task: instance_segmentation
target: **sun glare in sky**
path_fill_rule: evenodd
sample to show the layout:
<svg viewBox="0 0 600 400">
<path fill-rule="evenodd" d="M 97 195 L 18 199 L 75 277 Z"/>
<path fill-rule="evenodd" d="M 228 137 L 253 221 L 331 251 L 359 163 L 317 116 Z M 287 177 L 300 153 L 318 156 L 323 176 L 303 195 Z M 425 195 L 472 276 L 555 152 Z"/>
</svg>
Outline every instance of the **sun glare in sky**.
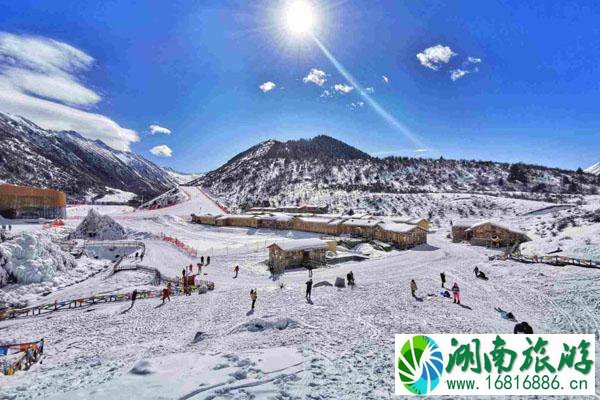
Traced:
<svg viewBox="0 0 600 400">
<path fill-rule="evenodd" d="M 290 3 L 285 12 L 285 17 L 287 29 L 293 33 L 302 35 L 303 34 L 311 33 L 315 25 L 315 14 L 310 4 L 305 1 L 295 1 Z"/>
</svg>

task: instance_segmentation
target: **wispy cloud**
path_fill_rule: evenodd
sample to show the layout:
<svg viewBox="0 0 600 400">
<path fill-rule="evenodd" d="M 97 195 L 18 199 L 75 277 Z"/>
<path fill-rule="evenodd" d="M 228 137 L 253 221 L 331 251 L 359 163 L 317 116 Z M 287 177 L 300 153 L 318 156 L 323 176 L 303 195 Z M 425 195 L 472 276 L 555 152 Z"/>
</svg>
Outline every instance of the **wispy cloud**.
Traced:
<svg viewBox="0 0 600 400">
<path fill-rule="evenodd" d="M 429 151 L 429 149 L 425 148 L 421 148 L 419 149 L 415 149 L 415 153 L 424 153 Z"/>
<path fill-rule="evenodd" d="M 155 134 L 162 134 L 169 135 L 173 132 L 171 130 L 165 127 L 155 124 L 151 124 L 149 127 L 150 133 L 154 135 Z"/>
<path fill-rule="evenodd" d="M 457 54 L 452 51 L 450 47 L 438 44 L 438 45 L 430 47 L 415 55 L 422 65 L 433 70 L 438 70 L 442 64 L 447 64 L 451 58 Z"/>
<path fill-rule="evenodd" d="M 348 85 L 342 84 L 335 84 L 334 87 L 335 91 L 345 94 L 350 93 L 353 89 L 354 91 L 354 87 Z"/>
<path fill-rule="evenodd" d="M 382 78 L 385 83 L 388 84 L 390 81 L 389 77 L 385 76 L 387 75 L 382 75 Z"/>
<path fill-rule="evenodd" d="M 277 86 L 274 82 L 268 81 L 259 86 L 259 89 L 264 93 L 268 92 L 272 90 Z"/>
<path fill-rule="evenodd" d="M 319 86 L 323 86 L 323 85 L 326 81 L 326 74 L 324 71 L 314 68 L 312 68 L 309 72 L 307 76 L 303 78 L 303 82 L 305 83 L 309 83 L 310 82 L 315 84 Z"/>
<path fill-rule="evenodd" d="M 324 89 L 320 96 L 320 97 L 325 98 L 334 96 L 333 95 L 333 93 L 328 89 Z"/>
<path fill-rule="evenodd" d="M 367 87 L 366 89 L 365 87 L 365 92 L 371 94 L 375 93 L 375 89 L 372 87 Z"/>
<path fill-rule="evenodd" d="M 356 101 L 358 102 L 354 102 L 350 103 L 350 107 L 354 109 L 356 109 L 364 107 L 365 103 L 361 101 Z"/>
<path fill-rule="evenodd" d="M 468 62 L 473 64 L 477 64 L 482 62 L 482 59 L 480 58 L 472 57 L 468 57 Z"/>
<path fill-rule="evenodd" d="M 450 77 L 452 81 L 455 81 L 461 78 L 470 73 L 469 71 L 461 69 L 455 69 L 450 72 Z"/>
<path fill-rule="evenodd" d="M 100 139 L 112 147 L 123 150 L 129 150 L 130 143 L 138 141 L 139 137 L 135 131 L 122 127 L 110 118 L 86 110 L 102 101 L 100 95 L 82 83 L 84 73 L 91 68 L 95 61 L 90 55 L 68 44 L 48 38 L 28 35 L 18 35 L 0 31 L 0 110 L 25 117 L 45 128 L 56 130 L 74 130 L 91 139 Z"/>
<path fill-rule="evenodd" d="M 161 157 L 171 157 L 172 155 L 172 150 L 166 145 L 158 145 L 150 149 L 150 153 L 156 156 Z"/>
</svg>

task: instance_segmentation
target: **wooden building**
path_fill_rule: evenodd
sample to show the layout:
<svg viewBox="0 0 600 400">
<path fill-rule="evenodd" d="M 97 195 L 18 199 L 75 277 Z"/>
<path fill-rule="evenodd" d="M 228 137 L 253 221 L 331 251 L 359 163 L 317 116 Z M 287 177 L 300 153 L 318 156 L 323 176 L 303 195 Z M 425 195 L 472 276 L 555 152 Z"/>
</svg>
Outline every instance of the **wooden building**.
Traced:
<svg viewBox="0 0 600 400">
<path fill-rule="evenodd" d="M 49 219 L 66 218 L 66 194 L 56 190 L 6 184 L 0 184 L 0 215 L 5 218 L 12 219 L 45 218 Z"/>
<path fill-rule="evenodd" d="M 292 223 L 293 217 L 285 214 L 267 214 L 255 216 L 258 222 L 258 227 L 263 228 L 287 230 L 292 228 Z"/>
<path fill-rule="evenodd" d="M 329 248 L 328 242 L 320 239 L 300 239 L 298 240 L 276 242 L 268 246 L 269 252 L 269 264 L 277 273 L 281 273 L 287 268 L 304 266 L 309 267 L 313 267 L 325 264 L 326 260 L 326 253 Z"/>
<path fill-rule="evenodd" d="M 394 223 L 383 223 L 378 225 L 374 228 L 373 237 L 374 239 L 393 244 L 402 249 L 407 249 L 418 245 L 427 243 L 427 231 L 418 225 L 414 225 Z"/>
<path fill-rule="evenodd" d="M 220 217 L 216 218 L 216 225 L 219 226 L 243 227 L 252 228 L 258 228 L 258 221 L 255 215 L 245 214 L 228 214 Z"/>
<path fill-rule="evenodd" d="M 480 221 L 472 223 L 463 221 L 457 223 L 452 226 L 452 238 L 454 242 L 468 241 L 473 245 L 497 247 L 509 246 L 531 240 L 524 232 L 494 221 Z"/>
<path fill-rule="evenodd" d="M 208 214 L 198 215 L 193 214 L 191 216 L 192 218 L 192 222 L 195 223 L 214 226 L 217 225 L 217 218 L 221 217 L 222 215 L 221 214 L 217 215 Z"/>
<path fill-rule="evenodd" d="M 344 234 L 358 237 L 369 238 L 373 238 L 374 232 L 376 226 L 382 223 L 382 221 L 378 219 L 362 219 L 352 218 L 341 222 L 338 226 L 338 235 L 342 235 Z"/>
<path fill-rule="evenodd" d="M 298 216 L 293 218 L 292 229 L 302 231 L 312 232 L 324 234 L 329 235 L 337 235 L 338 227 L 337 223 L 335 223 L 333 219 L 329 218 L 325 218 L 312 216 Z"/>
</svg>

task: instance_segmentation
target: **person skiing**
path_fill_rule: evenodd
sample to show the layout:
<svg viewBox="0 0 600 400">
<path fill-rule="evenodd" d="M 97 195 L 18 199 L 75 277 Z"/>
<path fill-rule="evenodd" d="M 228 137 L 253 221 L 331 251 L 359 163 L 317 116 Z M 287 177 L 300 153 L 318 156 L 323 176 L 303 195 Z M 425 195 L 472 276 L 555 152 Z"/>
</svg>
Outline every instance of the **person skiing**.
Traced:
<svg viewBox="0 0 600 400">
<path fill-rule="evenodd" d="M 204 264 L 204 256 L 201 256 L 201 264 Z"/>
<path fill-rule="evenodd" d="M 236 265 L 234 269 L 235 274 L 234 279 L 238 277 L 239 269 L 239 265 Z"/>
<path fill-rule="evenodd" d="M 355 282 L 354 281 L 354 276 L 352 271 L 350 271 L 347 275 L 347 282 L 349 286 L 354 286 Z"/>
<path fill-rule="evenodd" d="M 478 277 L 479 273 L 479 269 L 478 266 L 475 266 L 474 270 L 473 270 L 474 272 L 476 277 Z"/>
<path fill-rule="evenodd" d="M 210 263 L 210 256 L 207 256 L 206 259 L 206 265 L 209 265 Z"/>
<path fill-rule="evenodd" d="M 162 289 L 162 304 L 164 304 L 164 303 L 167 298 L 170 302 L 170 282 L 166 287 Z"/>
<path fill-rule="evenodd" d="M 251 289 L 250 293 L 250 297 L 252 302 L 251 304 L 251 308 L 253 311 L 255 307 L 255 303 L 257 299 L 257 290 L 255 289 Z"/>
<path fill-rule="evenodd" d="M 453 302 L 459 304 L 460 304 L 460 290 L 458 284 L 455 282 L 453 285 L 452 289 L 453 297 Z"/>
<path fill-rule="evenodd" d="M 305 297 L 310 300 L 311 298 L 312 287 L 313 283 L 312 278 L 308 278 L 310 279 L 306 282 L 306 293 Z"/>
<path fill-rule="evenodd" d="M 412 297 L 416 297 L 417 285 L 414 279 L 412 279 L 410 285 Z"/>
<path fill-rule="evenodd" d="M 444 288 L 446 280 L 446 277 L 444 272 L 440 273 L 441 282 L 441 287 Z"/>
</svg>

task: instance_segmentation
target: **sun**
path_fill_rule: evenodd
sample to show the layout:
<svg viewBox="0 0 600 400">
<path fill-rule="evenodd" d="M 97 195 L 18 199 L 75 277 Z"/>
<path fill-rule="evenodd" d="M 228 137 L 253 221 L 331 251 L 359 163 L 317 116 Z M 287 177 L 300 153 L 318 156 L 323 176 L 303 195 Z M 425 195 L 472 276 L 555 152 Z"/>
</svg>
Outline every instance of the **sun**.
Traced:
<svg viewBox="0 0 600 400">
<path fill-rule="evenodd" d="M 294 34 L 301 35 L 311 33 L 315 25 L 315 16 L 313 10 L 308 2 L 299 0 L 297 1 L 293 1 L 287 8 L 285 14 L 285 21 L 288 30 Z"/>
</svg>

